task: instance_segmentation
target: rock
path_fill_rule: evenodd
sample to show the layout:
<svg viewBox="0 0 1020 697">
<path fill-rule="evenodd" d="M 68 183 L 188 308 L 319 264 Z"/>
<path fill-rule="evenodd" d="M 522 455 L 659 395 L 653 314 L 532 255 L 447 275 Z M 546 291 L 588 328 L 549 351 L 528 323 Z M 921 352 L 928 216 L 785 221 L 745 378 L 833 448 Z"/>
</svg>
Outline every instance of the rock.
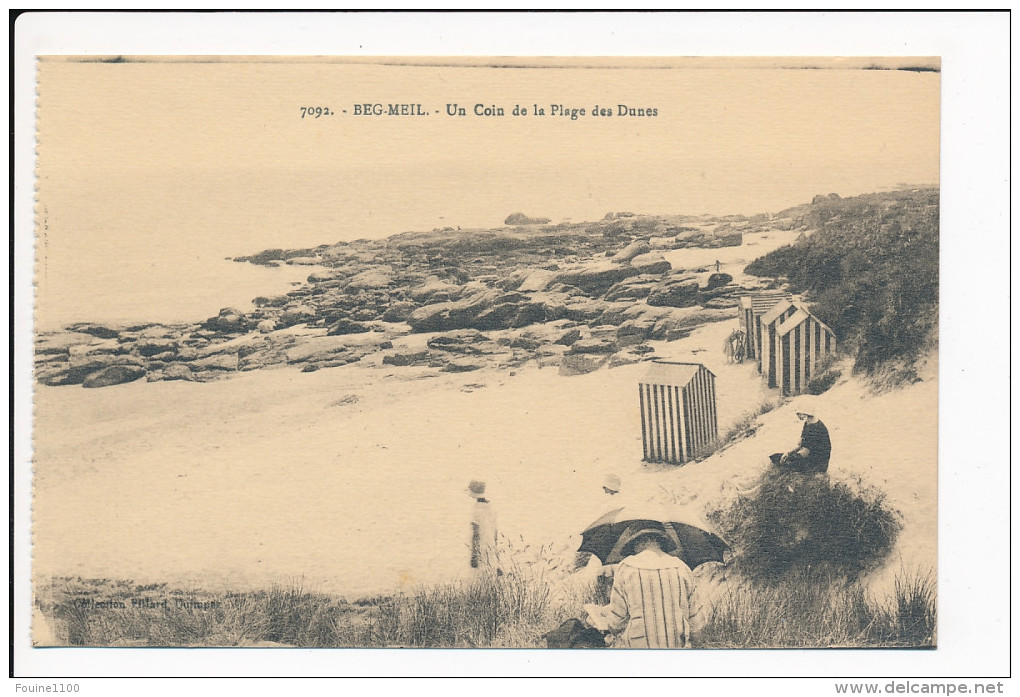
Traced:
<svg viewBox="0 0 1020 697">
<path fill-rule="evenodd" d="M 709 300 L 704 303 L 703 306 L 710 309 L 719 309 L 732 308 L 738 306 L 740 300 L 730 297 L 717 297 Z"/>
<path fill-rule="evenodd" d="M 649 294 L 646 301 L 649 306 L 687 307 L 699 304 L 700 300 L 699 288 L 697 280 L 687 277 L 668 279 L 655 286 Z"/>
<path fill-rule="evenodd" d="M 102 339 L 110 339 L 119 337 L 119 331 L 111 328 L 96 324 L 88 323 L 77 323 L 67 327 L 68 331 L 85 334 Z"/>
<path fill-rule="evenodd" d="M 631 265 L 635 268 L 642 274 L 660 275 L 664 273 L 668 273 L 672 268 L 671 264 L 659 252 L 649 252 L 634 257 L 631 261 Z"/>
<path fill-rule="evenodd" d="M 482 314 L 492 308 L 495 300 L 500 294 L 497 290 L 487 290 L 463 298 L 457 301 L 427 305 L 415 310 L 407 320 L 414 332 L 445 331 L 475 327 L 486 328 L 502 326 L 502 322 L 495 320 L 500 318 L 491 318 L 485 322 L 477 321 Z M 512 311 L 502 310 L 503 315 L 515 313 L 511 305 L 503 307 L 510 307 Z"/>
<path fill-rule="evenodd" d="M 321 263 L 321 259 L 314 257 L 294 257 L 287 259 L 287 263 L 293 265 L 316 265 Z"/>
<path fill-rule="evenodd" d="M 639 270 L 629 265 L 627 266 L 597 267 L 573 271 L 561 272 L 556 278 L 557 282 L 576 287 L 584 293 L 592 297 L 601 297 L 615 284 L 627 278 L 640 274 Z"/>
<path fill-rule="evenodd" d="M 639 344 L 651 336 L 656 320 L 649 318 L 643 318 L 639 319 L 626 321 L 617 328 L 617 342 L 621 347 Z"/>
<path fill-rule="evenodd" d="M 553 343 L 560 345 L 570 346 L 581 338 L 581 331 L 576 328 L 569 330 Z"/>
<path fill-rule="evenodd" d="M 480 346 L 491 342 L 489 338 L 480 332 L 471 330 L 465 330 L 445 334 L 441 334 L 431 338 L 426 343 L 427 347 L 431 349 L 468 355 L 479 355 L 492 352 L 483 350 Z"/>
<path fill-rule="evenodd" d="M 565 376 L 572 376 L 585 374 L 593 372 L 605 365 L 608 360 L 608 356 L 595 356 L 587 354 L 567 354 L 560 359 L 559 368 L 559 374 Z"/>
<path fill-rule="evenodd" d="M 163 340 L 145 340 L 136 342 L 133 347 L 134 351 L 143 356 L 148 357 L 153 357 L 167 352 L 176 353 L 178 346 L 178 342 L 171 340 L 165 339 Z"/>
<path fill-rule="evenodd" d="M 529 351 L 533 351 L 537 349 L 541 346 L 541 342 L 536 340 L 525 337 L 515 337 L 509 344 L 511 348 L 521 348 Z"/>
<path fill-rule="evenodd" d="M 451 372 L 455 373 L 468 372 L 481 369 L 481 368 L 485 367 L 484 364 L 480 364 L 463 362 L 449 362 L 441 368 L 441 372 Z"/>
<path fill-rule="evenodd" d="M 199 359 L 192 362 L 193 369 L 210 370 L 228 370 L 232 371 L 237 370 L 239 357 L 236 352 L 216 354 Z"/>
<path fill-rule="evenodd" d="M 417 307 L 415 304 L 408 302 L 394 302 L 388 307 L 381 316 L 381 320 L 388 323 L 398 323 L 408 321 Z"/>
<path fill-rule="evenodd" d="M 83 345 L 91 345 L 95 339 L 92 335 L 78 332 L 63 332 L 59 333 L 43 335 L 35 341 L 35 354 L 40 355 L 67 355 L 71 347 Z"/>
<path fill-rule="evenodd" d="M 280 316 L 278 326 L 283 327 L 288 327 L 308 322 L 317 318 L 316 310 L 312 307 L 304 304 L 298 304 L 285 309 Z"/>
<path fill-rule="evenodd" d="M 604 297 L 606 301 L 613 302 L 631 300 L 638 300 L 647 297 L 655 285 L 659 283 L 661 279 L 657 275 L 644 274 L 623 280 L 611 287 Z"/>
<path fill-rule="evenodd" d="M 564 308 L 563 316 L 567 319 L 577 322 L 590 322 L 597 321 L 603 314 L 609 306 L 607 303 L 600 300 L 594 300 L 581 297 L 572 299 Z"/>
<path fill-rule="evenodd" d="M 86 388 L 96 388 L 116 385 L 131 382 L 144 377 L 146 373 L 145 369 L 139 366 L 131 365 L 115 365 L 104 368 L 97 372 L 91 374 L 82 382 L 82 386 Z"/>
<path fill-rule="evenodd" d="M 258 331 L 263 334 L 267 334 L 273 332 L 276 328 L 276 322 L 272 320 L 267 319 L 259 322 L 257 326 Z"/>
<path fill-rule="evenodd" d="M 504 221 L 504 225 L 532 225 L 545 224 L 550 222 L 550 218 L 531 218 L 520 212 L 516 212 L 508 216 Z"/>
<path fill-rule="evenodd" d="M 608 366 L 610 369 L 639 362 L 639 358 L 635 357 L 622 355 L 614 355 L 610 360 Z"/>
<path fill-rule="evenodd" d="M 710 290 L 719 287 L 724 286 L 732 282 L 733 278 L 729 273 L 717 272 L 710 275 L 706 283 L 706 290 Z"/>
<path fill-rule="evenodd" d="M 415 301 L 422 304 L 427 304 L 455 300 L 459 298 L 463 291 L 463 286 L 458 285 L 444 281 L 435 276 L 429 276 L 422 285 L 415 288 L 410 291 L 410 297 Z"/>
<path fill-rule="evenodd" d="M 343 335 L 368 332 L 372 329 L 364 324 L 352 320 L 341 319 L 330 326 L 327 332 L 327 336 Z"/>
<path fill-rule="evenodd" d="M 635 240 L 619 251 L 611 258 L 618 263 L 625 263 L 641 255 L 647 254 L 651 248 L 647 241 L 641 240 Z"/>
<path fill-rule="evenodd" d="M 556 277 L 558 272 L 550 269 L 524 269 L 524 276 L 519 284 L 514 289 L 524 292 L 538 292 L 547 289 Z"/>
<path fill-rule="evenodd" d="M 192 381 L 194 378 L 191 367 L 183 363 L 170 363 L 162 369 L 162 379 L 167 380 L 181 380 Z"/>
<path fill-rule="evenodd" d="M 360 360 L 362 356 L 354 353 L 346 354 L 335 354 L 330 357 L 305 364 L 302 368 L 302 372 L 314 372 L 318 370 L 336 367 L 341 367 Z"/>
<path fill-rule="evenodd" d="M 371 269 L 364 271 L 352 277 L 347 287 L 348 289 L 373 288 L 388 288 L 393 282 L 393 271 L 391 267 L 378 267 L 380 268 Z"/>
<path fill-rule="evenodd" d="M 222 308 L 216 317 L 210 318 L 203 323 L 203 327 L 207 330 L 215 332 L 237 333 L 246 331 L 248 323 L 245 314 L 233 308 Z"/>
<path fill-rule="evenodd" d="M 430 356 L 428 351 L 413 353 L 397 353 L 384 356 L 382 363 L 385 365 L 402 366 L 409 366 L 419 364 L 428 364 Z"/>
<path fill-rule="evenodd" d="M 336 274 L 331 270 L 323 270 L 321 271 L 316 271 L 310 274 L 306 279 L 308 283 L 324 283 L 336 280 Z"/>
<path fill-rule="evenodd" d="M 570 346 L 570 354 L 611 354 L 616 352 L 619 348 L 618 344 L 612 339 L 597 337 L 586 339 L 580 339 L 576 341 Z"/>
</svg>

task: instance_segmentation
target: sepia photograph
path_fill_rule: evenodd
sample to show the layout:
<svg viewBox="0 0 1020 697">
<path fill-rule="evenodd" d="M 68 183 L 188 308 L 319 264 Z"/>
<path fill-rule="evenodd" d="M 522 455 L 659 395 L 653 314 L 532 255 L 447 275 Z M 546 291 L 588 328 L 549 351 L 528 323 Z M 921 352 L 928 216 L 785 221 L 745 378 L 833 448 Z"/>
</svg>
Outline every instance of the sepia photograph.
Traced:
<svg viewBox="0 0 1020 697">
<path fill-rule="evenodd" d="M 188 648 L 289 649 L 580 649 L 589 663 L 610 649 L 897 649 L 937 652 L 942 643 L 940 568 L 962 562 L 940 552 L 940 253 L 943 61 L 939 55 L 496 56 L 175 54 L 135 52 L 37 55 L 31 384 L 30 643 L 35 649 Z"/>
</svg>

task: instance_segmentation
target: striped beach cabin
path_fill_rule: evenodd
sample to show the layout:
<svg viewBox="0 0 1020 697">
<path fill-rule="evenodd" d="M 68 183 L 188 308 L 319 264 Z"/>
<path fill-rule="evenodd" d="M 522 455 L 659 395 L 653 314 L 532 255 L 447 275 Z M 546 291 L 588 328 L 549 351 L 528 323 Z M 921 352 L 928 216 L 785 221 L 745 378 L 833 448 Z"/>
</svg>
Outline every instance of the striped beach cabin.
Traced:
<svg viewBox="0 0 1020 697">
<path fill-rule="evenodd" d="M 702 364 L 660 361 L 653 361 L 639 383 L 643 453 L 643 459 L 648 462 L 662 462 L 682 464 L 694 458 L 704 448 L 717 439 L 718 435 L 715 388 L 715 375 Z"/>
<path fill-rule="evenodd" d="M 758 365 L 769 387 L 780 388 L 785 395 L 794 395 L 803 392 L 815 371 L 818 361 L 836 350 L 836 337 L 830 328 L 814 316 L 803 304 L 793 301 L 785 301 L 776 305 L 760 319 L 762 336 L 761 351 Z"/>
<path fill-rule="evenodd" d="M 766 292 L 742 296 L 740 298 L 740 327 L 745 335 L 746 357 L 751 358 L 757 358 L 761 352 L 761 344 L 760 317 L 781 302 L 794 300 L 791 294 L 780 291 L 777 292 Z"/>
</svg>

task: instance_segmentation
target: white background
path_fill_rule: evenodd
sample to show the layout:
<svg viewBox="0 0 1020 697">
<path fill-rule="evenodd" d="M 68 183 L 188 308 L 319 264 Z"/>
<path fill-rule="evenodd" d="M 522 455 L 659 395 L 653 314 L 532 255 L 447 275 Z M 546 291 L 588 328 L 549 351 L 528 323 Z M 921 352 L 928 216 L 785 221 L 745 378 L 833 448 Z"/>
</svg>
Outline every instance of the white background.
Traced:
<svg viewBox="0 0 1020 697">
<path fill-rule="evenodd" d="M 835 694 L 834 679 L 803 680 L 792 677 L 873 676 L 884 688 L 890 678 L 1001 677 L 1010 675 L 1010 522 L 1009 402 L 1010 267 L 1009 14 L 834 13 L 556 14 L 75 14 L 39 13 L 21 17 L 15 27 L 15 126 L 14 369 L 15 580 L 14 607 L 15 674 L 21 676 L 551 676 L 703 676 L 711 679 L 674 686 L 678 689 L 723 694 Z M 31 649 L 28 643 L 31 475 L 31 305 L 34 100 L 34 60 L 36 54 L 547 55 L 779 55 L 942 56 L 942 275 L 940 363 L 939 644 L 936 651 L 813 651 L 601 652 L 406 650 L 141 650 Z M 335 684 L 213 681 L 186 682 L 85 681 L 79 694 L 266 692 L 336 690 Z M 531 684 L 460 681 L 447 687 L 463 692 L 531 690 Z M 552 689 L 614 691 L 628 688 L 629 682 L 566 682 L 554 684 Z M 395 689 L 433 690 L 438 683 L 399 682 Z M 21 677 L 6 686 L 52 684 L 56 680 Z M 728 676 L 789 676 L 779 680 L 719 679 Z M 376 690 L 375 682 L 340 688 Z"/>
</svg>

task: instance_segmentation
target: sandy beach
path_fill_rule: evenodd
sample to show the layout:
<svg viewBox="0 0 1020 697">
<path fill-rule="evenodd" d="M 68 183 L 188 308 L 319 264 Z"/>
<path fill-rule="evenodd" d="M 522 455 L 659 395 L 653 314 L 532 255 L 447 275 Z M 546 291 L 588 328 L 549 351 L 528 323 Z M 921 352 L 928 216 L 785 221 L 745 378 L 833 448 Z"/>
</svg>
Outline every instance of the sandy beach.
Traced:
<svg viewBox="0 0 1020 697">
<path fill-rule="evenodd" d="M 36 395 L 34 573 L 40 579 L 58 575 L 190 583 L 209 588 L 249 588 L 280 581 L 354 597 L 455 577 L 466 571 L 469 498 L 463 489 L 471 478 L 486 480 L 502 532 L 519 554 L 571 554 L 581 529 L 605 507 L 600 480 L 610 471 L 624 479 L 624 499 L 681 501 L 708 511 L 725 506 L 767 466 L 767 454 L 794 446 L 801 426 L 787 406 L 763 415 L 758 433 L 702 461 L 679 468 L 643 464 L 636 383 L 647 368 L 639 363 L 568 377 L 534 361 L 514 370 L 487 368 L 467 373 L 443 373 L 431 368 L 386 366 L 377 353 L 350 365 L 305 374 L 292 366 L 253 371 L 210 383 L 142 381 L 95 390 L 38 385 Z M 819 399 L 820 417 L 828 424 L 835 445 L 830 475 L 879 486 L 906 524 L 889 567 L 934 567 L 936 536 L 937 373 L 932 362 L 921 383 L 877 395 L 861 380 L 845 378 Z M 765 401 L 781 402 L 778 391 L 767 389 L 752 362 L 728 364 L 721 350 L 724 339 L 738 324 L 734 319 L 704 325 L 682 340 L 650 342 L 660 359 L 703 362 L 716 375 L 720 434 Z M 691 266 L 720 259 L 736 276 L 747 260 L 784 241 L 789 234 L 749 236 L 741 247 L 670 252 Z M 394 340 L 397 349 L 427 342 L 429 334 L 411 334 Z"/>
</svg>

